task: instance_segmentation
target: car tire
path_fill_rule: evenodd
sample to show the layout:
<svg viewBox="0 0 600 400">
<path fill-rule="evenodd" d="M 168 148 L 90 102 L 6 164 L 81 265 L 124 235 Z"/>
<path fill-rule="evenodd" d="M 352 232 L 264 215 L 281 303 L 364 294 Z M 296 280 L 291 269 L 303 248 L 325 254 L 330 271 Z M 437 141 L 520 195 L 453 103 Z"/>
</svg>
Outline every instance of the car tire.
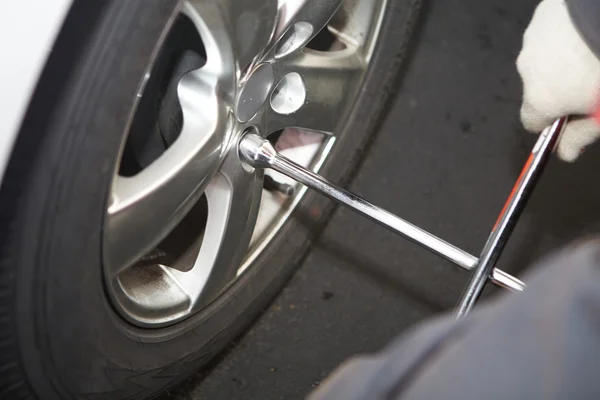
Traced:
<svg viewBox="0 0 600 400">
<path fill-rule="evenodd" d="M 205 309 L 186 320 L 167 327 L 145 329 L 126 322 L 112 307 L 103 284 L 101 247 L 103 221 L 113 170 L 140 80 L 178 4 L 179 0 L 77 1 L 73 5 L 42 76 L 21 129 L 0 190 L 0 399 L 144 399 L 165 391 L 208 362 L 248 325 L 283 286 L 331 215 L 334 203 L 308 192 L 296 212 L 251 268 Z M 386 6 L 378 43 L 354 107 L 341 128 L 344 132 L 320 171 L 331 180 L 345 185 L 350 180 L 390 107 L 398 87 L 409 41 L 420 9 L 421 0 L 390 0 Z"/>
</svg>

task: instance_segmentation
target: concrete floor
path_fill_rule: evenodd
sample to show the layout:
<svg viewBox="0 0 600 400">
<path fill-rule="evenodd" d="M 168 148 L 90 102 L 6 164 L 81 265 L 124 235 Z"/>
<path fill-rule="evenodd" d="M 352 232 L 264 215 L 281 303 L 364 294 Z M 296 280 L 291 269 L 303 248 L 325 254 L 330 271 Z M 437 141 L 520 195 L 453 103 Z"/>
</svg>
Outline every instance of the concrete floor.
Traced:
<svg viewBox="0 0 600 400">
<path fill-rule="evenodd" d="M 521 86 L 514 64 L 523 34 L 537 0 L 446 0 L 430 2 L 418 45 L 393 112 L 387 120 L 351 189 L 391 211 L 473 253 L 478 253 L 535 139 L 521 129 L 518 119 Z M 339 209 L 317 245 L 286 288 L 250 331 L 214 368 L 207 378 L 199 382 L 190 381 L 175 397 L 179 399 L 301 399 L 338 364 L 353 354 L 377 350 L 413 323 L 453 307 L 466 281 L 468 274 L 344 209 Z M 590 175 L 585 171 L 598 171 L 600 159 L 596 150 L 589 150 L 579 164 L 567 165 L 554 161 L 535 194 L 499 266 L 517 275 L 542 255 L 573 238 L 598 230 L 600 218 L 600 191 L 584 186 Z"/>
</svg>

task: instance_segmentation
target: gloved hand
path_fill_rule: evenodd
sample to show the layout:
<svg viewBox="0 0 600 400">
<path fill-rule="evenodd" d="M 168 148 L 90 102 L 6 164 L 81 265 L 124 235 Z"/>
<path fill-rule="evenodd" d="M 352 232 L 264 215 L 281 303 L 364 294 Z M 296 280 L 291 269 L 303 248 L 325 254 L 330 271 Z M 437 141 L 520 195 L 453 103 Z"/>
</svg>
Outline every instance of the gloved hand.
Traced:
<svg viewBox="0 0 600 400">
<path fill-rule="evenodd" d="M 557 151 L 560 158 L 570 162 L 575 161 L 585 147 L 600 137 L 600 123 L 590 116 L 600 104 L 600 61 L 587 45 L 572 22 L 564 0 L 543 0 L 536 10 L 532 20 L 524 35 L 523 46 L 517 60 L 517 68 L 524 85 L 523 103 L 521 111 L 521 121 L 527 130 L 536 133 L 540 132 L 557 118 L 566 115 L 580 116 L 571 120 L 565 130 L 558 145 Z"/>
</svg>

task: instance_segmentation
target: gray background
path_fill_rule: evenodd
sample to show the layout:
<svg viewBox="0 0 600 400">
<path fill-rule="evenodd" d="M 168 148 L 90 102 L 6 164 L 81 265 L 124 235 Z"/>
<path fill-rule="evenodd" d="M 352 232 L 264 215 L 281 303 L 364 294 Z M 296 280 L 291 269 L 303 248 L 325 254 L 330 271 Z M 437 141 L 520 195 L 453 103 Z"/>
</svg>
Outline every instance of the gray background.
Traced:
<svg viewBox="0 0 600 400">
<path fill-rule="evenodd" d="M 521 46 L 521 39 L 537 0 L 439 0 L 428 3 L 417 44 L 395 106 L 351 187 L 355 192 L 472 253 L 477 255 L 536 138 L 521 129 L 518 118 L 521 88 L 514 62 Z M 180 399 L 294 399 L 303 397 L 338 364 L 353 354 L 375 351 L 415 322 L 453 307 L 469 275 L 347 210 L 339 208 L 326 231 L 284 291 L 244 337 L 214 365 L 207 378 L 190 380 L 175 396 Z M 593 184 L 600 165 L 598 151 L 592 149 L 574 166 L 554 161 L 535 193 L 500 263 L 500 267 L 517 275 L 543 254 L 579 236 L 598 230 L 600 193 Z"/>
</svg>

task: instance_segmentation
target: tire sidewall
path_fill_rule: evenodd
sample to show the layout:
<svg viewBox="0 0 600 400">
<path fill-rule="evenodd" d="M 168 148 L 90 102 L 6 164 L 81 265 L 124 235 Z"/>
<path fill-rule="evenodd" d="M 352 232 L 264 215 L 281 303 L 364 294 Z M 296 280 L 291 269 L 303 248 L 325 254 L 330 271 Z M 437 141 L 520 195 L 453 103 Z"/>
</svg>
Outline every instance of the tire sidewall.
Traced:
<svg viewBox="0 0 600 400">
<path fill-rule="evenodd" d="M 135 393 L 152 393 L 172 379 L 180 370 L 169 371 L 164 367 L 177 361 L 179 367 L 191 360 L 204 343 L 200 339 L 190 343 L 185 334 L 177 336 L 170 332 L 136 330 L 119 318 L 109 304 L 103 284 L 102 267 L 102 230 L 109 191 L 118 155 L 140 84 L 152 56 L 178 10 L 179 1 L 131 0 L 127 2 L 111 2 L 100 21 L 58 103 L 37 146 L 41 149 L 31 162 L 26 191 L 19 206 L 19 226 L 14 248 L 18 269 L 16 313 L 20 348 L 30 382 L 42 398 L 80 398 L 95 394 L 111 399 L 128 397 Z M 23 137 L 33 136 L 25 123 Z M 149 383 L 141 390 L 139 382 Z"/>
</svg>

